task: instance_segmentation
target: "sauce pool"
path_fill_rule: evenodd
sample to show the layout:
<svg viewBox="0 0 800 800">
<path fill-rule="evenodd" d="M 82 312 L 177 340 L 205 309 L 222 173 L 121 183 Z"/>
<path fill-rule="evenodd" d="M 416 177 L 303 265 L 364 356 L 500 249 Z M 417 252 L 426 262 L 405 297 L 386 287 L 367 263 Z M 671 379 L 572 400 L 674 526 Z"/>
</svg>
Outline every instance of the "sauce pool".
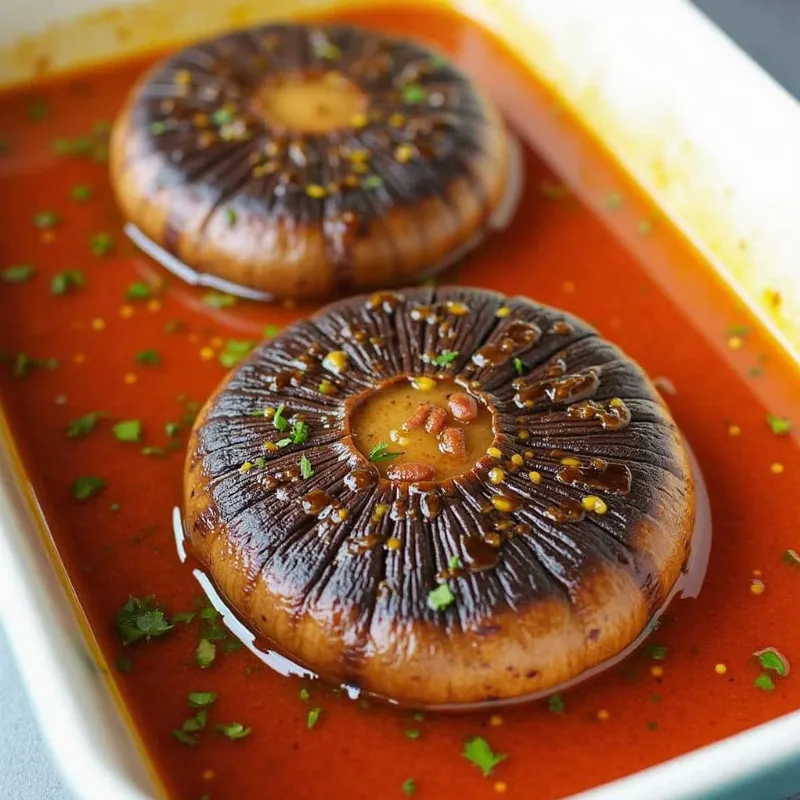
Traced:
<svg viewBox="0 0 800 800">
<path fill-rule="evenodd" d="M 441 11 L 390 9 L 341 13 L 338 19 L 423 38 L 439 46 L 488 89 L 523 144 L 526 181 L 520 208 L 509 229 L 490 238 L 439 280 L 524 294 L 582 316 L 641 363 L 651 376 L 664 377 L 665 397 L 704 472 L 714 521 L 714 543 L 705 585 L 698 598 L 673 604 L 643 648 L 610 671 L 549 700 L 493 712 L 424 716 L 357 701 L 310 680 L 282 677 L 235 643 L 209 609 L 195 579 L 175 555 L 170 513 L 181 497 L 183 453 L 193 414 L 248 346 L 311 310 L 252 303 L 180 284 L 126 241 L 109 186 L 105 161 L 107 126 L 147 62 L 127 62 L 11 92 L 0 98 L 0 135 L 9 145 L 0 159 L 0 191 L 9 201 L 0 220 L 0 299 L 2 315 L 0 382 L 4 407 L 56 544 L 89 622 L 151 758 L 171 795 L 182 800 L 276 797 L 558 797 L 605 783 L 800 707 L 800 682 L 753 653 L 774 647 L 789 664 L 800 658 L 794 616 L 800 578 L 793 487 L 800 464 L 800 451 L 782 416 L 800 405 L 798 372 L 681 238 L 650 209 L 605 154 L 495 40 L 469 20 Z M 155 596 L 175 626 L 161 637 L 122 646 L 115 630 L 115 617 L 129 596 Z M 481 736 L 502 759 L 487 777 L 462 755 L 465 740 Z M 199 712 L 187 702 L 189 692 L 217 692 L 203 728 L 173 735 Z"/>
</svg>

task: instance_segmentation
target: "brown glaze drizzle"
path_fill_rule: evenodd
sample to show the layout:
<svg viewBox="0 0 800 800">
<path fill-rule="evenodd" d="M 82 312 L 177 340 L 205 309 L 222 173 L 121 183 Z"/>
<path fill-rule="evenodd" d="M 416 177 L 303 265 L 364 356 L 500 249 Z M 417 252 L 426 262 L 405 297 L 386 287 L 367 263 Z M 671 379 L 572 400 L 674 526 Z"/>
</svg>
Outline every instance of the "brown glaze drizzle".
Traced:
<svg viewBox="0 0 800 800">
<path fill-rule="evenodd" d="M 598 420 L 604 429 L 613 430 L 619 430 L 630 424 L 631 416 L 630 410 L 620 398 L 614 398 L 607 403 L 606 407 L 596 401 L 588 400 L 574 404 L 566 410 L 569 417 L 585 421 Z"/>
<path fill-rule="evenodd" d="M 533 323 L 516 320 L 510 323 L 503 329 L 501 338 L 497 341 L 486 344 L 479 348 L 472 356 L 473 363 L 479 367 L 495 367 L 506 363 L 533 345 L 541 335 L 541 330 Z"/>
<path fill-rule="evenodd" d="M 373 487 L 377 482 L 377 476 L 374 470 L 362 468 L 355 468 L 344 477 L 344 482 L 347 487 L 353 491 L 362 491 Z"/>
<path fill-rule="evenodd" d="M 559 481 L 568 485 L 577 486 L 588 489 L 597 489 L 624 496 L 630 492 L 632 480 L 632 475 L 628 466 L 618 462 L 611 462 L 598 458 L 592 458 L 588 463 L 576 465 L 565 465 L 559 471 L 556 476 Z"/>
<path fill-rule="evenodd" d="M 528 383 L 521 381 L 515 381 L 514 385 L 517 390 L 514 399 L 516 404 L 521 408 L 532 408 L 538 403 L 545 400 L 555 403 L 571 403 L 589 397 L 596 391 L 600 384 L 599 375 L 597 369 L 590 369 L 585 372 L 544 379 Z"/>
<path fill-rule="evenodd" d="M 558 523 L 579 522 L 584 519 L 586 513 L 581 503 L 573 498 L 563 498 L 558 504 L 549 507 L 543 512 L 548 519 Z"/>
<path fill-rule="evenodd" d="M 501 551 L 498 546 L 492 545 L 482 536 L 466 536 L 462 541 L 467 554 L 469 558 L 469 565 L 472 570 L 477 571 L 490 569 L 496 566 L 500 558 Z"/>
</svg>

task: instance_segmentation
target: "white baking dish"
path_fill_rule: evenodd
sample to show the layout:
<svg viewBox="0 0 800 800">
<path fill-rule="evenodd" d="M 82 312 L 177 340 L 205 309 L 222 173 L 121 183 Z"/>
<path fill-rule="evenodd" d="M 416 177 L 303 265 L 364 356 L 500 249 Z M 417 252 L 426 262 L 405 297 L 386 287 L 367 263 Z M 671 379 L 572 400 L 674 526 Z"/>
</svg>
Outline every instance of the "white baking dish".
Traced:
<svg viewBox="0 0 800 800">
<path fill-rule="evenodd" d="M 644 4 L 636 0 L 606 0 L 600 14 L 595 0 L 466 0 L 454 3 L 498 33 L 539 77 L 549 83 L 695 245 L 800 362 L 800 228 L 797 224 L 796 193 L 800 180 L 800 106 L 683 0 Z M 27 483 L 4 420 L 0 419 L 0 608 L 40 720 L 58 762 L 77 796 L 94 800 L 140 800 L 164 796 L 108 679 L 51 543 L 46 523 Z M 20 83 L 46 67 L 56 71 L 165 45 L 193 38 L 224 28 L 282 15 L 279 2 L 238 3 L 220 0 L 203 9 L 188 0 L 144 1 L 122 8 L 102 0 L 32 0 L 13 4 L 6 1 L 0 33 L 0 84 Z M 588 800 L 629 800 L 726 796 L 781 797 L 800 789 L 800 716 L 798 712 L 580 796 Z M 299 13 L 327 3 L 305 0 L 292 8 Z M 766 302 L 779 287 L 781 304 Z"/>
</svg>

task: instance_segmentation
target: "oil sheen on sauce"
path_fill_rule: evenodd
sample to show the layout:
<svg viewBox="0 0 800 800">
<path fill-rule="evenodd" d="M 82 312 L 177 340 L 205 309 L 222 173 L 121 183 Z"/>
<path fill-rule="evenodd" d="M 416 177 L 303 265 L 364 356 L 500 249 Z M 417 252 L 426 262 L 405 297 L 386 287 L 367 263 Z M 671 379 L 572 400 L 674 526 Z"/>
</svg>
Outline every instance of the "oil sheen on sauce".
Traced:
<svg viewBox="0 0 800 800">
<path fill-rule="evenodd" d="M 0 219 L 0 268 L 33 266 L 25 280 L 3 279 L 0 377 L 4 407 L 57 547 L 113 676 L 169 793 L 180 800 L 339 797 L 403 797 L 405 789 L 420 798 L 462 796 L 557 797 L 607 782 L 800 707 L 800 684 L 794 674 L 765 673 L 753 653 L 774 646 L 790 661 L 800 658 L 792 609 L 800 588 L 793 485 L 800 463 L 796 441 L 766 420 L 800 407 L 800 382 L 789 364 L 664 221 L 658 219 L 597 146 L 490 36 L 468 21 L 437 11 L 391 9 L 342 14 L 346 20 L 426 38 L 447 51 L 491 92 L 524 146 L 526 191 L 510 229 L 488 240 L 443 279 L 532 297 L 588 319 L 676 393 L 665 397 L 704 471 L 715 525 L 715 542 L 704 590 L 697 599 L 674 604 L 642 649 L 614 668 L 552 701 L 460 715 L 423 715 L 360 703 L 309 680 L 281 676 L 225 636 L 207 611 L 156 639 L 121 647 L 113 620 L 128 596 L 154 595 L 170 614 L 197 612 L 198 583 L 175 556 L 170 517 L 181 496 L 183 453 L 191 417 L 247 343 L 311 310 L 215 300 L 170 278 L 125 241 L 106 177 L 102 140 L 104 128 L 147 63 L 128 63 L 19 90 L 0 99 L 0 190 L 7 201 Z M 192 748 L 171 733 L 196 714 L 186 695 L 200 690 L 219 694 Z M 466 739 L 482 735 L 495 753 L 508 754 L 487 778 L 461 755 Z M 520 389 L 520 403 L 536 403 L 538 391 L 580 394 L 581 386 L 563 386 L 554 372 L 548 385 Z M 600 463 L 591 470 L 564 472 L 564 480 L 592 484 L 605 469 Z M 195 655 L 201 636 L 214 643 L 216 658 L 204 669 Z M 245 738 L 228 739 L 214 728 L 236 722 L 253 729 Z M 141 433 L 120 442 L 115 424 L 141 420 Z M 84 501 L 74 498 L 76 480 L 101 478 Z M 611 428 L 625 411 L 587 406 L 580 413 L 606 415 Z M 623 491 L 625 475 L 605 475 Z M 67 425 L 96 412 L 92 424 Z"/>
</svg>

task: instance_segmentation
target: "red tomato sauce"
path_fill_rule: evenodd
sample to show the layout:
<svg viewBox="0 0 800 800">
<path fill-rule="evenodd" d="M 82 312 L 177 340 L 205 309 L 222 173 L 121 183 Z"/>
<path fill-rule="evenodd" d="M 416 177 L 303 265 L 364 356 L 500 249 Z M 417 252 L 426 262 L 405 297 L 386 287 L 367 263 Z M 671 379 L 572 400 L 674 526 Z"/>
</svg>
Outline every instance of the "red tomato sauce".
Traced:
<svg viewBox="0 0 800 800">
<path fill-rule="evenodd" d="M 700 461 L 710 495 L 714 539 L 707 578 L 699 599 L 675 601 L 647 646 L 618 666 L 551 701 L 460 715 L 422 715 L 356 702 L 321 684 L 280 677 L 228 638 L 216 640 L 216 658 L 201 670 L 194 652 L 210 621 L 179 622 L 164 636 L 122 647 L 113 621 L 128 597 L 154 595 L 170 616 L 203 607 L 197 582 L 176 555 L 170 514 L 181 498 L 183 452 L 193 411 L 220 381 L 242 341 L 256 343 L 269 326 L 283 326 L 312 310 L 239 301 L 227 308 L 209 307 L 207 293 L 171 278 L 127 241 L 110 191 L 105 160 L 105 130 L 147 62 L 127 62 L 13 91 L 0 98 L 0 194 L 5 200 L 0 222 L 2 402 L 54 540 L 97 641 L 158 772 L 174 798 L 223 800 L 236 798 L 400 797 L 411 779 L 416 797 L 558 797 L 616 779 L 800 707 L 800 679 L 761 666 L 753 654 L 770 645 L 800 664 L 794 615 L 800 574 L 791 552 L 800 545 L 794 521 L 800 450 L 783 419 L 800 406 L 800 381 L 790 361 L 666 221 L 658 216 L 602 150 L 500 44 L 474 23 L 447 12 L 395 9 L 340 14 L 341 19 L 424 38 L 439 46 L 489 90 L 524 146 L 526 190 L 511 228 L 494 236 L 439 280 L 528 295 L 586 318 L 663 382 L 667 401 Z M 196 713 L 186 701 L 193 690 L 219 693 L 195 747 L 180 743 L 171 732 Z M 480 735 L 504 758 L 487 778 L 461 755 L 464 739 Z M 81 475 L 101 478 L 105 485 L 81 502 L 70 488 Z M 124 420 L 141 420 L 140 442 L 118 441 L 113 426 Z M 104 412 L 85 435 L 67 436 L 68 424 L 91 412 Z M 231 741 L 213 728 L 236 721 L 253 730 L 244 738 Z M 57 359 L 59 365 L 32 363 L 29 359 Z"/>
</svg>

